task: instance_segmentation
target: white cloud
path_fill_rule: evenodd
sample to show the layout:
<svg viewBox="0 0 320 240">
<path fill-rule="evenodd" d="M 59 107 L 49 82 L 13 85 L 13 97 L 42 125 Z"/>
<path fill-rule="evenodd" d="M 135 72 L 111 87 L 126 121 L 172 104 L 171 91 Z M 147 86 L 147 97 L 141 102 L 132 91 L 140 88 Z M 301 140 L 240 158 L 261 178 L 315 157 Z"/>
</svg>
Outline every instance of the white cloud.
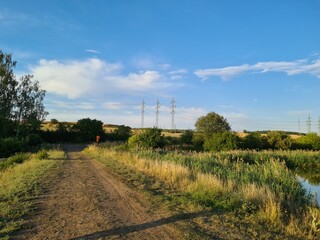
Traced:
<svg viewBox="0 0 320 240">
<path fill-rule="evenodd" d="M 247 65 L 236 66 L 232 66 L 223 68 L 207 69 L 200 69 L 194 72 L 196 76 L 203 79 L 204 80 L 211 76 L 218 76 L 222 78 L 223 80 L 227 80 L 232 78 L 249 70 L 250 68 L 250 66 L 246 64 Z"/>
<path fill-rule="evenodd" d="M 56 60 L 48 60 L 42 59 L 37 66 L 31 67 L 31 71 L 35 78 L 40 82 L 42 87 L 48 91 L 48 92 L 67 96 L 70 98 L 75 98 L 80 96 L 87 92 L 91 92 L 97 90 L 97 86 L 100 80 L 103 76 L 113 74 L 121 69 L 121 64 L 117 63 L 111 64 L 94 58 L 83 61 L 70 61 L 60 62 Z"/>
<path fill-rule="evenodd" d="M 188 72 L 188 70 L 186 69 L 180 68 L 182 69 L 173 70 L 168 72 L 168 75 L 169 73 L 171 79 L 174 80 L 182 79 Z"/>
<path fill-rule="evenodd" d="M 168 71 L 171 67 L 171 65 L 167 63 L 164 63 L 160 60 L 147 55 L 148 56 L 139 56 L 134 58 L 130 61 L 132 66 L 137 69 L 142 70 L 156 70 L 160 71 L 163 70 Z"/>
<path fill-rule="evenodd" d="M 227 80 L 231 78 L 235 77 L 246 72 L 256 72 L 260 73 L 275 72 L 282 72 L 290 75 L 305 74 L 309 74 L 314 76 L 320 78 L 320 60 L 311 61 L 307 59 L 302 59 L 290 62 L 284 61 L 279 61 L 259 62 L 255 64 L 251 65 L 246 64 L 238 66 L 231 66 L 222 68 L 200 69 L 195 71 L 194 74 L 200 78 L 207 79 L 212 76 L 216 76 L 221 77 L 222 80 Z"/>
<path fill-rule="evenodd" d="M 97 54 L 101 54 L 101 52 L 96 50 L 90 49 L 86 49 L 85 52 L 93 53 Z"/>
<path fill-rule="evenodd" d="M 122 74 L 121 71 L 124 67 L 119 63 L 110 63 L 97 58 L 92 58 L 82 61 L 77 60 L 69 61 L 46 60 L 42 59 L 37 65 L 30 68 L 31 72 L 40 83 L 42 87 L 50 93 L 67 96 L 69 98 L 76 98 L 82 96 L 109 93 L 131 93 L 149 91 L 153 91 L 158 94 L 160 90 L 175 86 L 181 86 L 177 83 L 172 83 L 167 80 L 166 77 L 157 71 L 147 71 L 135 73 Z"/>
</svg>

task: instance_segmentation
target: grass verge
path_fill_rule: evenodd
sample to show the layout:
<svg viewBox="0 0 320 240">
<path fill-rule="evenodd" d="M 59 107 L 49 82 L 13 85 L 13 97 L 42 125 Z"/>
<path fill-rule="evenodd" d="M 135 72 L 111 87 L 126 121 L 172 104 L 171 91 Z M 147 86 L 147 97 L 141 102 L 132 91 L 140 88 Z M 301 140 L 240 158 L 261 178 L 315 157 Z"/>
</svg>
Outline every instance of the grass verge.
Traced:
<svg viewBox="0 0 320 240">
<path fill-rule="evenodd" d="M 19 164 L 15 164 L 8 167 L 3 171 L 0 171 L 0 239 L 10 239 L 10 234 L 19 229 L 22 225 L 24 216 L 32 211 L 32 207 L 31 200 L 40 194 L 41 190 L 40 184 L 42 179 L 44 178 L 49 170 L 62 162 L 55 159 L 65 159 L 65 153 L 59 150 L 48 150 L 46 159 L 41 158 L 36 154 L 29 155 L 28 159 Z M 39 155 L 43 156 L 43 152 Z"/>
<path fill-rule="evenodd" d="M 249 163 L 240 158 L 232 159 L 220 157 L 210 158 L 207 154 L 189 153 L 184 158 L 176 153 L 164 156 L 156 152 L 136 152 L 120 151 L 114 148 L 103 149 L 95 146 L 91 146 L 84 151 L 87 155 L 100 161 L 116 169 L 125 166 L 131 170 L 144 174 L 145 178 L 153 178 L 157 180 L 173 192 L 181 193 L 179 199 L 184 199 L 184 204 L 190 207 L 195 207 L 220 211 L 219 219 L 232 225 L 234 229 L 247 231 L 242 235 L 249 238 L 270 239 L 318 239 L 320 228 L 320 213 L 318 208 L 311 206 L 309 197 L 283 163 L 273 158 L 262 161 Z M 173 203 L 178 199 L 174 197 L 180 194 L 171 194 Z M 149 181 L 142 181 L 145 185 Z M 225 225 L 220 221 L 219 225 Z M 169 195 L 165 197 L 170 200 Z"/>
</svg>

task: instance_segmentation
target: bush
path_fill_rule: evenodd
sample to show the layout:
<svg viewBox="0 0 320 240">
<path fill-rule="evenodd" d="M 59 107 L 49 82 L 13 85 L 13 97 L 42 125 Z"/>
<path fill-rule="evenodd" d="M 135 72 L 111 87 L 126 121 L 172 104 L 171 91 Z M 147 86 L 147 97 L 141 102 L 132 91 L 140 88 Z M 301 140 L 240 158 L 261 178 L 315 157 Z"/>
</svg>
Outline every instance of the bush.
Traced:
<svg viewBox="0 0 320 240">
<path fill-rule="evenodd" d="M 186 130 L 181 134 L 180 138 L 180 142 L 183 144 L 192 144 L 193 135 L 193 131 L 191 130 Z"/>
<path fill-rule="evenodd" d="M 84 118 L 86 119 L 81 119 L 74 125 L 74 129 L 76 130 L 78 138 L 77 140 L 81 142 L 90 142 L 95 141 L 97 135 L 101 136 L 99 137 L 104 137 L 105 135 L 103 128 L 103 124 L 102 121 L 94 119 L 92 120 L 89 118 Z"/>
<path fill-rule="evenodd" d="M 215 152 L 220 151 L 230 150 L 237 149 L 239 144 L 239 139 L 234 133 L 230 132 L 223 132 L 219 133 L 216 133 L 214 134 L 210 137 L 205 140 L 204 145 L 204 149 L 206 150 Z"/>
<path fill-rule="evenodd" d="M 6 161 L 0 162 L 0 170 L 2 171 L 6 169 L 11 166 L 15 165 L 16 164 L 20 164 L 22 163 L 29 158 L 29 154 L 23 153 L 19 153 L 21 154 L 17 154 L 8 158 Z"/>
<path fill-rule="evenodd" d="M 111 141 L 128 141 L 132 134 L 131 129 L 131 127 L 123 125 L 119 125 L 118 128 L 111 133 L 108 133 L 107 135 L 107 139 Z"/>
<path fill-rule="evenodd" d="M 261 136 L 261 134 L 257 132 L 250 132 L 242 139 L 241 144 L 241 148 L 244 149 L 252 149 L 257 150 L 266 149 L 268 145 L 267 139 L 265 137 Z"/>
<path fill-rule="evenodd" d="M 162 135 L 162 130 L 157 128 L 147 128 L 142 134 L 136 135 L 133 136 L 129 138 L 128 144 L 130 148 L 138 147 L 141 148 L 154 148 L 163 147 L 164 145 L 164 138 Z"/>
<path fill-rule="evenodd" d="M 25 139 L 26 143 L 29 147 L 33 147 L 39 145 L 43 143 L 43 140 L 39 135 L 35 134 L 29 134 Z"/>
<path fill-rule="evenodd" d="M 271 131 L 267 133 L 267 141 L 271 149 L 278 149 L 287 150 L 291 149 L 293 142 L 293 140 L 289 135 L 282 131 Z"/>
<path fill-rule="evenodd" d="M 320 136 L 319 136 L 315 133 L 310 133 L 305 136 L 303 136 L 297 139 L 296 142 L 297 143 L 299 148 L 313 150 L 320 150 Z"/>
<path fill-rule="evenodd" d="M 49 155 L 47 151 L 48 150 L 43 149 L 39 151 L 36 153 L 36 158 L 40 160 L 47 159 L 48 159 Z"/>
<path fill-rule="evenodd" d="M 140 135 L 135 135 L 131 136 L 128 140 L 128 144 L 129 148 L 141 148 L 142 146 L 142 141 L 140 137 Z"/>
<path fill-rule="evenodd" d="M 16 153 L 22 152 L 26 150 L 26 142 L 20 139 L 11 137 L 9 138 L 1 139 L 0 142 L 0 157 L 8 157 Z"/>
</svg>

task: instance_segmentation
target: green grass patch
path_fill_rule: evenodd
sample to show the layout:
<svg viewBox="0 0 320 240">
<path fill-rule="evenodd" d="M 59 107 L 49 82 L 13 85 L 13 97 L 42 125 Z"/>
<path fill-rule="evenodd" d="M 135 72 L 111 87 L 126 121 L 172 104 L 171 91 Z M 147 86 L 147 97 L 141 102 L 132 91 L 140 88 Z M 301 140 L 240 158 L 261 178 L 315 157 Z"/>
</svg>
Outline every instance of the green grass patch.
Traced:
<svg viewBox="0 0 320 240">
<path fill-rule="evenodd" d="M 19 164 L 14 164 L 0 172 L 0 238 L 4 239 L 9 238 L 10 234 L 20 228 L 23 222 L 23 217 L 31 211 L 32 207 L 32 199 L 41 193 L 41 189 L 39 184 L 49 170 L 61 162 L 55 160 L 51 156 L 57 156 L 64 157 L 64 152 L 55 150 L 47 152 L 49 160 L 41 160 L 37 158 L 37 154 L 33 155 L 27 155 L 28 159 Z"/>
</svg>

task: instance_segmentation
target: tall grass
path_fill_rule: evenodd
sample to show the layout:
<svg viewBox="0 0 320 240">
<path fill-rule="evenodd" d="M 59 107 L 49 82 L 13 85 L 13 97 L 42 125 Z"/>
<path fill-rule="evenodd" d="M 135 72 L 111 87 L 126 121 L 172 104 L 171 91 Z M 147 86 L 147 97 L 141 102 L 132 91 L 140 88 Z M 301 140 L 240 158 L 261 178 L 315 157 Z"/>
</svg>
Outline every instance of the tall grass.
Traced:
<svg viewBox="0 0 320 240">
<path fill-rule="evenodd" d="M 85 153 L 103 162 L 110 161 L 117 161 L 141 172 L 159 179 L 173 188 L 183 192 L 190 197 L 190 201 L 201 206 L 233 212 L 240 217 L 255 216 L 257 221 L 270 224 L 276 229 L 281 229 L 289 234 L 311 238 L 315 236 L 319 237 L 320 225 L 319 209 L 311 207 L 311 196 L 307 193 L 296 179 L 295 175 L 288 169 L 283 159 L 287 157 L 300 158 L 299 154 L 305 154 L 315 158 L 315 154 L 300 151 L 295 153 L 289 152 L 268 152 L 260 153 L 248 151 L 237 151 L 221 153 L 168 152 L 147 150 L 131 151 L 116 150 L 123 148 L 111 147 L 107 149 L 90 146 Z M 300 226 L 296 229 L 292 226 Z"/>
<path fill-rule="evenodd" d="M 36 157 L 36 154 L 31 155 L 29 159 L 20 164 L 13 165 L 0 173 L 0 238 L 8 238 L 8 235 L 14 231 L 20 228 L 23 221 L 22 217 L 31 210 L 31 199 L 38 195 L 40 192 L 39 182 L 49 170 L 61 162 L 54 159 L 61 159 L 65 157 L 63 151 L 53 150 L 48 152 L 48 158 L 52 160 L 41 160 Z"/>
</svg>

